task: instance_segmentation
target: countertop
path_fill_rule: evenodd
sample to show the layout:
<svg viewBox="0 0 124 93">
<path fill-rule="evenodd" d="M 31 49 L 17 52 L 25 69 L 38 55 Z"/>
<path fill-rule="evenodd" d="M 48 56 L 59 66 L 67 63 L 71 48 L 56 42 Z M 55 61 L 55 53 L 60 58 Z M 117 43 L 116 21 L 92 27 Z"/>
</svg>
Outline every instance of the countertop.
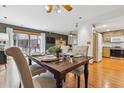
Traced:
<svg viewBox="0 0 124 93">
<path fill-rule="evenodd" d="M 113 50 L 124 50 L 124 48 L 112 47 L 108 47 L 104 46 L 103 48 L 109 48 Z"/>
</svg>

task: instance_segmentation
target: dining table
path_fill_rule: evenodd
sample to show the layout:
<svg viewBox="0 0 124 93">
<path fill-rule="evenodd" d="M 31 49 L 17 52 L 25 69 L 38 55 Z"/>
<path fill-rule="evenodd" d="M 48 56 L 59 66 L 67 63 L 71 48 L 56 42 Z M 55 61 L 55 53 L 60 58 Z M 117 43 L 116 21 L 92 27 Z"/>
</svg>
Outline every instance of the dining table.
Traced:
<svg viewBox="0 0 124 93">
<path fill-rule="evenodd" d="M 56 59 L 58 60 L 47 61 L 43 61 L 42 59 L 42 55 L 38 55 L 32 56 L 34 55 L 28 55 L 29 62 L 31 63 L 32 61 L 35 62 L 43 67 L 49 71 L 54 74 L 54 77 L 56 81 L 56 84 L 57 88 L 61 88 L 63 87 L 63 83 L 62 83 L 65 78 L 66 74 L 70 72 L 83 65 L 84 65 L 84 78 L 85 88 L 88 88 L 88 66 L 89 62 L 92 58 L 88 56 L 74 57 L 73 57 L 71 62 L 70 60 L 66 58 L 62 60 Z"/>
</svg>

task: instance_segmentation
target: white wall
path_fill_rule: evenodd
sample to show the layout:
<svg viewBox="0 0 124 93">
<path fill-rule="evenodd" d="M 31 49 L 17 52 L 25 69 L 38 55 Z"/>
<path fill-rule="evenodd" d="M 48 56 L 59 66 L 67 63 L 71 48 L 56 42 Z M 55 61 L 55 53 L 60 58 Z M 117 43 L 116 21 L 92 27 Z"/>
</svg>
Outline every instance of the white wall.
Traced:
<svg viewBox="0 0 124 93">
<path fill-rule="evenodd" d="M 93 43 L 92 36 L 93 36 L 92 31 L 92 24 L 91 24 L 85 23 L 87 24 L 81 24 L 81 25 L 78 31 L 78 44 L 79 46 L 86 45 L 88 44 L 86 43 L 90 41 L 91 43 L 89 46 L 88 56 L 92 56 L 93 52 L 92 54 L 93 49 L 92 48 L 93 46 L 92 41 Z"/>
</svg>

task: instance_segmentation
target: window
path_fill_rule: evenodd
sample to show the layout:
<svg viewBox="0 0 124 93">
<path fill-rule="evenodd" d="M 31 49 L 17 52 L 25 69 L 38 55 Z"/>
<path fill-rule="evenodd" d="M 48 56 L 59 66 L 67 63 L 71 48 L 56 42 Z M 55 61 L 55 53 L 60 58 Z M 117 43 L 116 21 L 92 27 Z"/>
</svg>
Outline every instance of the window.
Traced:
<svg viewBox="0 0 124 93">
<path fill-rule="evenodd" d="M 40 52 L 41 48 L 40 50 L 41 46 L 41 33 L 26 32 L 18 30 L 14 30 L 13 39 L 14 37 L 14 46 L 16 46 L 20 48 L 23 52 L 24 53 L 29 54 L 33 53 Z"/>
<path fill-rule="evenodd" d="M 31 53 L 38 52 L 40 52 L 41 39 L 40 36 L 36 35 L 30 35 L 30 41 Z"/>
</svg>

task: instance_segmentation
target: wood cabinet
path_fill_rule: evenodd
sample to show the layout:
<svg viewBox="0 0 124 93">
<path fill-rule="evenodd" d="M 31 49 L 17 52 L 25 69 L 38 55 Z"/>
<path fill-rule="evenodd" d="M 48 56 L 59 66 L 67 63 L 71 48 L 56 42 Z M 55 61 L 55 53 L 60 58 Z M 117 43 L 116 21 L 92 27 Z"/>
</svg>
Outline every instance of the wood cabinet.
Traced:
<svg viewBox="0 0 124 93">
<path fill-rule="evenodd" d="M 103 41 L 106 42 L 111 42 L 111 35 L 108 33 L 107 33 L 103 35 Z"/>
<path fill-rule="evenodd" d="M 110 48 L 106 47 L 103 47 L 103 57 L 110 57 Z"/>
<path fill-rule="evenodd" d="M 102 33 L 103 37 L 103 42 L 111 42 L 111 38 L 114 37 L 123 37 L 124 35 L 124 30 L 118 30 L 116 31 L 104 32 Z"/>
</svg>

